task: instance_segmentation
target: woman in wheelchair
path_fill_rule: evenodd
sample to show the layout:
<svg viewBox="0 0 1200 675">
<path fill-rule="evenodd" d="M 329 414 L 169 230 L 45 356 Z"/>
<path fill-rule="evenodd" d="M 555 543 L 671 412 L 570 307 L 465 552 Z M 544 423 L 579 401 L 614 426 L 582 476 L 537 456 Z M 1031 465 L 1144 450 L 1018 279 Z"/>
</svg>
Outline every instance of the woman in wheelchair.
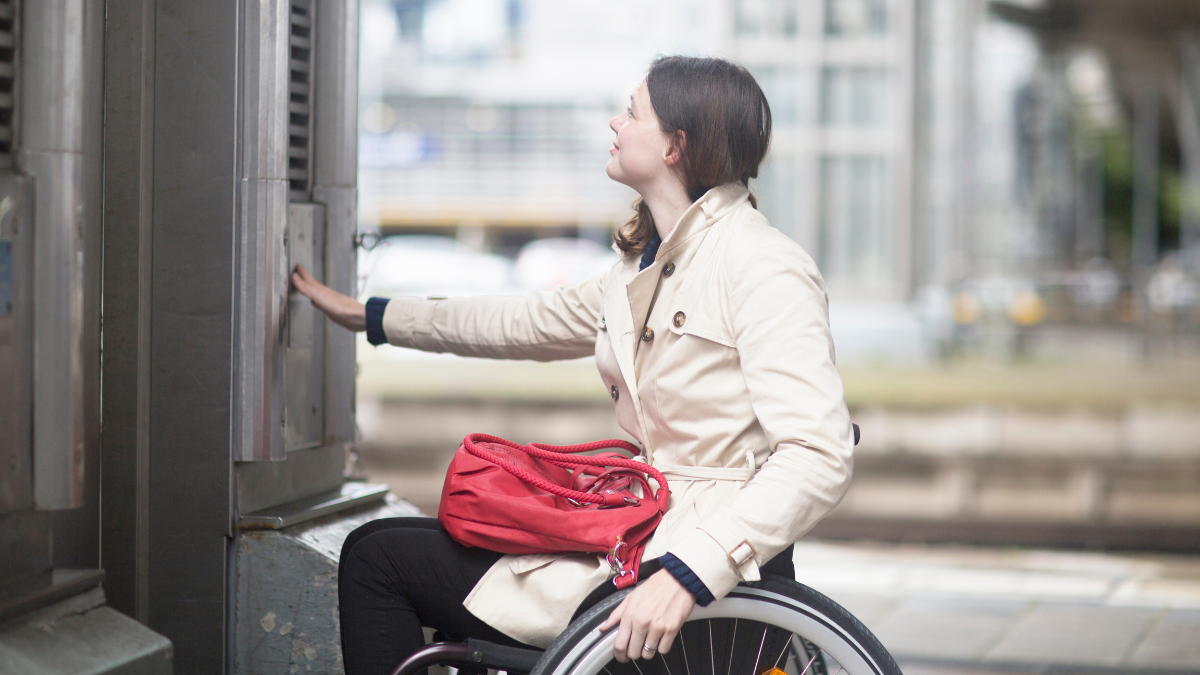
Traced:
<svg viewBox="0 0 1200 675">
<path fill-rule="evenodd" d="M 606 170 L 609 177 L 638 191 L 633 216 L 613 236 L 622 258 L 610 271 L 580 284 L 522 297 L 372 298 L 364 305 L 321 285 L 302 267 L 293 273 L 293 284 L 339 325 L 367 333 L 370 342 L 466 356 L 547 361 L 594 355 L 620 426 L 642 444 L 647 461 L 664 474 L 673 489 L 668 510 L 645 550 L 642 583 L 613 597 L 612 571 L 601 554 L 506 555 L 456 544 L 433 519 L 408 518 L 376 521 L 359 528 L 345 541 L 338 575 L 344 666 L 351 675 L 387 673 L 424 646 L 422 625 L 455 639 L 472 638 L 503 646 L 546 648 L 557 640 L 595 636 L 604 658 L 568 667 L 578 672 L 660 663 L 672 675 L 693 672 L 697 653 L 713 656 L 702 672 L 717 675 L 719 652 L 727 646 L 729 670 L 740 639 L 755 671 L 817 669 L 781 655 L 801 652 L 819 640 L 769 613 L 765 593 L 776 593 L 797 617 L 825 616 L 824 626 L 878 662 L 877 645 L 848 614 L 792 581 L 791 546 L 838 504 L 850 479 L 854 441 L 829 329 L 826 291 L 816 265 L 799 245 L 769 225 L 748 188 L 768 150 L 772 119 L 764 94 L 747 70 L 724 60 L 675 56 L 656 59 L 624 111 L 609 121 L 615 136 Z M 545 668 L 569 668 L 549 662 L 574 650 L 553 647 L 542 658 Z M 688 618 L 710 617 L 706 639 Z M 856 658 L 848 647 L 835 659 L 844 665 Z M 747 597 L 762 608 L 738 609 Z M 733 629 L 716 623 L 733 615 Z M 820 645 L 833 658 L 829 640 Z"/>
</svg>

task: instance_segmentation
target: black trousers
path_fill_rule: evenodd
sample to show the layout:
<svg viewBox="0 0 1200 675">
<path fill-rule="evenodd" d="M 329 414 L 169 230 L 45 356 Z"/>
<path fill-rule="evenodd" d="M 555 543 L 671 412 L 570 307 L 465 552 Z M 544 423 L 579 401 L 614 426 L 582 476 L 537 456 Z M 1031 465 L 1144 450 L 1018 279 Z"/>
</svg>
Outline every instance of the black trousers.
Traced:
<svg viewBox="0 0 1200 675">
<path fill-rule="evenodd" d="M 344 664 L 347 675 L 387 675 L 401 661 L 425 644 L 421 626 L 433 628 L 453 639 L 472 637 L 510 646 L 525 646 L 496 630 L 468 612 L 462 604 L 471 590 L 502 554 L 478 548 L 468 548 L 452 540 L 433 518 L 392 518 L 373 521 L 354 530 L 344 542 L 339 562 L 338 585 L 340 622 Z"/>
<path fill-rule="evenodd" d="M 462 605 L 465 598 L 502 553 L 462 546 L 449 537 L 434 518 L 392 518 L 373 521 L 354 530 L 344 542 L 339 563 L 338 586 L 340 621 L 344 663 L 346 675 L 388 675 L 397 664 L 425 644 L 421 626 L 432 628 L 452 639 L 476 638 L 507 646 L 528 647 L 479 620 Z M 763 567 L 764 571 L 794 577 L 790 547 Z M 592 592 L 580 607 L 589 607 L 616 590 L 612 584 L 603 584 Z M 658 569 L 656 559 L 642 564 L 638 578 L 645 578 Z"/>
</svg>

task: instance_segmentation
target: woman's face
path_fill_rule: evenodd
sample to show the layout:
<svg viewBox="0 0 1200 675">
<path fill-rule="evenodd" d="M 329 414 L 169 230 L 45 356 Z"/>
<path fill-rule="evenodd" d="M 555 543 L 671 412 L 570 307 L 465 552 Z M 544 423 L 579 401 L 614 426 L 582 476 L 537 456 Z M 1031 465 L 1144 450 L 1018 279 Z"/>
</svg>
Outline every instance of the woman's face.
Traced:
<svg viewBox="0 0 1200 675">
<path fill-rule="evenodd" d="M 633 92 L 629 108 L 610 120 L 610 127 L 616 134 L 616 138 L 610 150 L 610 158 L 606 168 L 607 176 L 644 194 L 644 190 L 665 176 L 674 178 L 669 169 L 668 158 L 671 152 L 670 137 L 662 131 L 651 104 L 646 84 L 644 80 Z"/>
</svg>

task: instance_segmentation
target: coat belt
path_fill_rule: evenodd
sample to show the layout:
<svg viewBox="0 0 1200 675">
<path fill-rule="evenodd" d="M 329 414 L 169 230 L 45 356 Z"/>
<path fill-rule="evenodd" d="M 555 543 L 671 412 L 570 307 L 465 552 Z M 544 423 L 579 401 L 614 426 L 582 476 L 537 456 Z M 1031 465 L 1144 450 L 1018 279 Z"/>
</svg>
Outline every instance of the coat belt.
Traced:
<svg viewBox="0 0 1200 675">
<path fill-rule="evenodd" d="M 754 454 L 752 450 L 746 450 L 745 455 L 747 462 L 746 467 L 715 467 L 678 465 L 662 463 L 654 463 L 653 467 L 662 473 L 667 480 L 688 480 L 735 481 L 742 482 L 742 488 L 753 478 L 757 471 Z"/>
</svg>

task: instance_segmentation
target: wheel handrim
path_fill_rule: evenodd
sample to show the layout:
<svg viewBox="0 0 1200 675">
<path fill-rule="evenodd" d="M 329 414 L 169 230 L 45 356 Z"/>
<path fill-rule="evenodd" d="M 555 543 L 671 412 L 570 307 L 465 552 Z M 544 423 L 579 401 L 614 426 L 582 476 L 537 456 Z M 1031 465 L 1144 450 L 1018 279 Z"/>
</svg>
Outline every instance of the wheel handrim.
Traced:
<svg viewBox="0 0 1200 675">
<path fill-rule="evenodd" d="M 689 619 L 689 623 L 722 619 L 743 619 L 781 628 L 810 642 L 832 658 L 846 675 L 880 675 L 881 670 L 858 640 L 830 618 L 811 607 L 781 594 L 754 588 L 738 588 L 721 600 L 707 607 L 697 607 Z M 611 660 L 616 631 L 603 634 L 594 628 L 557 664 L 551 675 L 597 675 Z M 715 658 L 712 667 L 706 670 L 689 666 L 686 673 L 674 673 L 663 662 L 670 675 L 701 675 L 715 669 Z M 747 675 L 743 673 L 714 673 L 711 675 Z M 799 664 L 797 671 L 803 670 L 810 664 Z"/>
</svg>

